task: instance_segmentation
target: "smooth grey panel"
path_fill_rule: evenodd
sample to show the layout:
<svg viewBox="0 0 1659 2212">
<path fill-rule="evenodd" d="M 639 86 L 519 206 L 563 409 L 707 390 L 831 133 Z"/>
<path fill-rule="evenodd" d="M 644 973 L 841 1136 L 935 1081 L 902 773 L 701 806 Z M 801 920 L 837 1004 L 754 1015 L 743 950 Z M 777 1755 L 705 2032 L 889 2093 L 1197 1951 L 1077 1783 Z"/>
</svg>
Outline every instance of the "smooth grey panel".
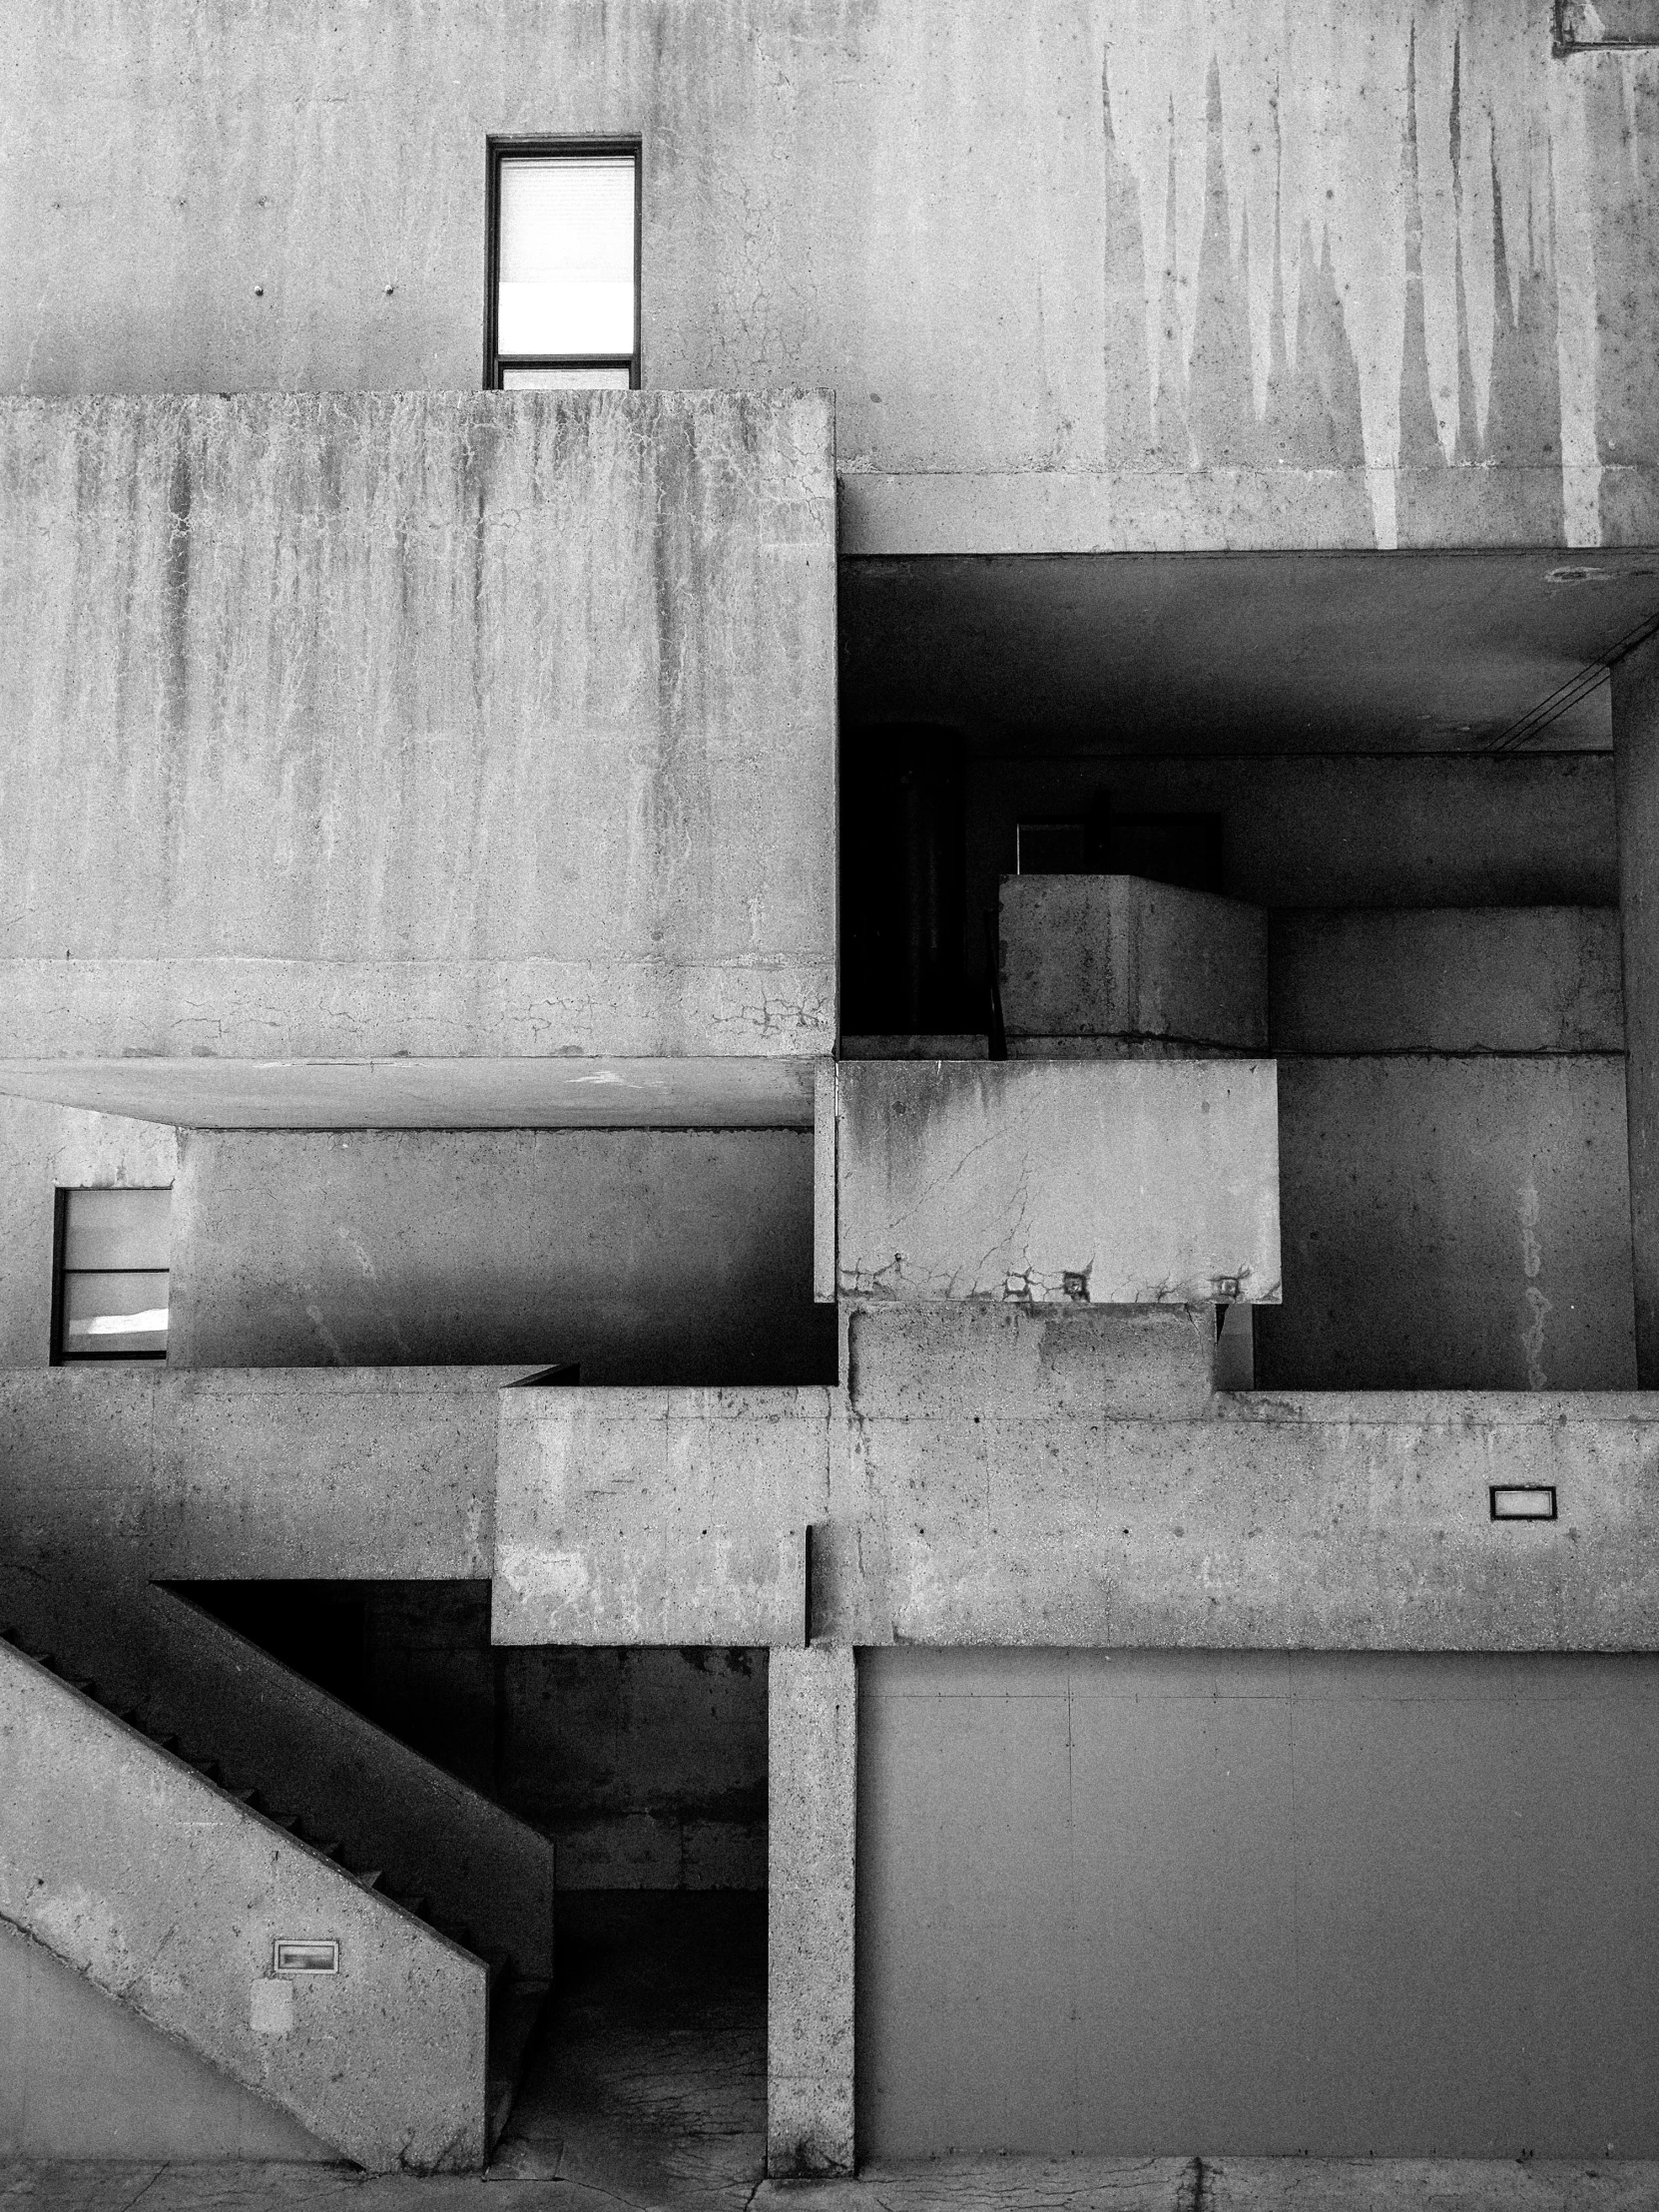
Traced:
<svg viewBox="0 0 1659 2212">
<path fill-rule="evenodd" d="M 972 2148 L 1056 2152 L 1486 2156 L 1653 2156 L 1659 2149 L 1659 1660 L 1644 1656 L 891 1651 L 860 1659 L 859 2155 L 874 2159 Z"/>
</svg>

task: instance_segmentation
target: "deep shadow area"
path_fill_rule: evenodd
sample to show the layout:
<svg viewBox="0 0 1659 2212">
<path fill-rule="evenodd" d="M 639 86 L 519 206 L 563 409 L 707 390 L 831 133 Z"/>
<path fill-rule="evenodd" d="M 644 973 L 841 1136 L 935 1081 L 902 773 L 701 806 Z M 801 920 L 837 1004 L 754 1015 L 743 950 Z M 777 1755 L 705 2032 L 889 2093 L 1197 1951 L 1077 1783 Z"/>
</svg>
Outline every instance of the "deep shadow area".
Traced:
<svg viewBox="0 0 1659 2212">
<path fill-rule="evenodd" d="M 764 1893 L 695 1895 L 634 1892 L 566 1892 L 558 1900 L 556 1992 L 491 2169 L 497 2176 L 555 2178 L 613 2193 L 637 2204 L 741 2206 L 764 2175 L 766 2106 L 767 1898 Z"/>
</svg>

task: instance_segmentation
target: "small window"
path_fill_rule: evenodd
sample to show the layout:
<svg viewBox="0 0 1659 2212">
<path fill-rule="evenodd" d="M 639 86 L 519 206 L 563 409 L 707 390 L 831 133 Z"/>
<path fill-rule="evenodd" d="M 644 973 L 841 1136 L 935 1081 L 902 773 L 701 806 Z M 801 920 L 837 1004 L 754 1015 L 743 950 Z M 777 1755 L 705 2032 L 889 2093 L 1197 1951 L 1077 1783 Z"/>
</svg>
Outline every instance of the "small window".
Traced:
<svg viewBox="0 0 1659 2212">
<path fill-rule="evenodd" d="M 489 162 L 490 276 L 485 381 L 489 388 L 632 388 L 639 383 L 639 151 L 637 146 L 509 143 L 491 146 Z"/>
<path fill-rule="evenodd" d="M 171 1188 L 58 1190 L 52 1364 L 93 1360 L 165 1358 L 168 1329 Z"/>
</svg>

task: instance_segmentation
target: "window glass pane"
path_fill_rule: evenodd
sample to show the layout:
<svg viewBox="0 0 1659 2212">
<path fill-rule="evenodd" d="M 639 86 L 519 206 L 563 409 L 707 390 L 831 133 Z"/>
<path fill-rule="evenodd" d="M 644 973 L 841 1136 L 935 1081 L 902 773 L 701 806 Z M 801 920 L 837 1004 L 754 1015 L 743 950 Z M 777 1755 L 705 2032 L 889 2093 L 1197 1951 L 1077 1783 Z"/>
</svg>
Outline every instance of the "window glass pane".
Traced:
<svg viewBox="0 0 1659 2212">
<path fill-rule="evenodd" d="M 167 1269 L 169 1261 L 170 1188 L 145 1189 L 85 1189 L 68 1191 L 66 1233 L 63 1263 L 66 1269 Z"/>
<path fill-rule="evenodd" d="M 500 354 L 569 354 L 632 355 L 634 348 L 634 231 L 635 162 L 631 156 L 505 158 L 500 165 L 500 218 L 497 349 Z"/>
<path fill-rule="evenodd" d="M 166 1351 L 169 1281 L 166 1271 L 144 1272 L 66 1274 L 64 1280 L 63 1346 L 65 1356 Z"/>
<path fill-rule="evenodd" d="M 630 369 L 625 366 L 593 365 L 504 367 L 501 386 L 506 389 L 531 389 L 535 388 L 578 389 L 591 388 L 630 389 Z"/>
</svg>

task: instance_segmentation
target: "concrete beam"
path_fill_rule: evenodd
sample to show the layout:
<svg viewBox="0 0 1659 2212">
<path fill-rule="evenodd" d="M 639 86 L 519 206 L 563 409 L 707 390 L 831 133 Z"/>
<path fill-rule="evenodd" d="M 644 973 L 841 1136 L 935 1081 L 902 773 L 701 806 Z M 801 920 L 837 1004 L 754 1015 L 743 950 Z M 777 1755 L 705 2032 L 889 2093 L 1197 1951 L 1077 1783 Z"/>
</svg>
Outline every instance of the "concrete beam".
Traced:
<svg viewBox="0 0 1659 2212">
<path fill-rule="evenodd" d="M 769 1667 L 769 1857 L 768 2173 L 771 2178 L 849 2175 L 854 2165 L 854 1908 L 856 1804 L 856 1683 L 853 1652 L 844 1648 L 774 1651 Z"/>
<path fill-rule="evenodd" d="M 1644 1388 L 1659 1386 L 1659 637 L 1654 637 L 1614 666 L 1612 675 L 1614 755 L 1617 802 L 1620 898 L 1627 1059 L 1626 1085 L 1638 1380 Z"/>
<path fill-rule="evenodd" d="M 841 1297 L 898 1301 L 1068 1301 L 1106 1305 L 1276 1302 L 1280 1295 L 1277 1088 L 1271 1061 L 1115 1061 L 1078 1062 L 848 1062 L 838 1067 L 838 1287 Z"/>
<path fill-rule="evenodd" d="M 998 888 L 1001 1007 L 1011 1049 L 1016 1039 L 1109 1039 L 1176 1041 L 1230 1051 L 1265 1053 L 1268 1048 L 1267 914 L 1241 901 L 1127 875 L 1004 875 Z"/>
</svg>

